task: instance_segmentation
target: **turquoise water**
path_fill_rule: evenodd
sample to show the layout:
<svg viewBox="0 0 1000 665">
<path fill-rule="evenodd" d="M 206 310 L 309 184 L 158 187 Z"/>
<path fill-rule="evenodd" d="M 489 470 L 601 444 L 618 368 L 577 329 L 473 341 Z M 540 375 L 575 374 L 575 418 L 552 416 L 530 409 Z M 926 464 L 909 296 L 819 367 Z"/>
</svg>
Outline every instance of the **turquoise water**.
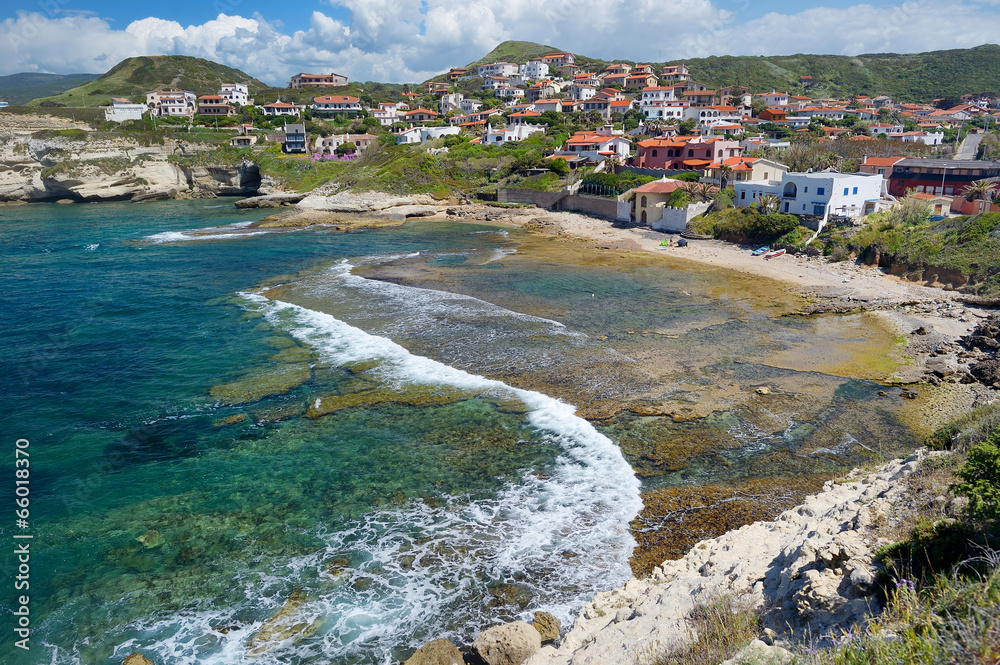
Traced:
<svg viewBox="0 0 1000 665">
<path fill-rule="evenodd" d="M 617 445 L 618 437 L 672 436 L 670 426 L 621 417 L 597 428 L 574 414 L 574 404 L 650 391 L 658 382 L 615 346 L 627 327 L 717 325 L 703 333 L 701 355 L 733 356 L 809 333 L 801 324 L 773 321 L 737 298 L 708 297 L 708 278 L 595 268 L 565 269 L 513 261 L 513 238 L 489 225 L 434 222 L 345 234 L 318 228 L 269 233 L 244 227 L 264 213 L 237 211 L 228 202 L 199 202 L 0 207 L 0 305 L 6 316 L 0 343 L 6 378 L 0 390 L 0 422 L 11 461 L 15 438 L 31 440 L 31 651 L 0 641 L 2 663 L 116 663 L 137 649 L 164 663 L 391 663 L 431 638 L 446 637 L 465 644 L 483 627 L 544 608 L 566 622 L 596 592 L 624 582 L 634 542 L 627 525 L 641 508 L 639 481 Z M 793 377 L 823 384 L 825 402 L 779 414 L 738 413 L 705 425 L 725 451 L 699 457 L 687 469 L 647 480 L 647 486 L 727 475 L 714 466 L 773 469 L 775 449 L 791 460 L 797 450 L 869 436 L 849 414 L 872 396 L 873 384 L 826 377 Z M 453 270 L 460 282 L 415 285 L 385 274 L 378 281 L 356 273 L 414 269 Z M 722 360 L 707 372 L 759 375 L 763 369 Z M 13 504 L 13 463 L 4 466 L 3 502 Z M 875 431 L 899 431 L 888 408 Z M 5 554 L 3 587 L 11 590 L 13 558 Z M 5 544 L 17 530 L 12 517 L 0 521 Z M 788 472 L 811 473 L 817 467 L 795 462 Z M 14 620 L 4 604 L 3 631 Z"/>
</svg>

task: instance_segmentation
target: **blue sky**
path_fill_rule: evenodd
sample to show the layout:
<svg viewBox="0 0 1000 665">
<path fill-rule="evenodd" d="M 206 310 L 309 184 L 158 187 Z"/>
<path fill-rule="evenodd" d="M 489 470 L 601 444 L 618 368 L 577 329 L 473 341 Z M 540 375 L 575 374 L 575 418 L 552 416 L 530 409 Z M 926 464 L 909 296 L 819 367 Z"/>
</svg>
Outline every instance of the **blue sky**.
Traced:
<svg viewBox="0 0 1000 665">
<path fill-rule="evenodd" d="M 160 3 L 127 3 L 120 0 L 37 0 L 0 9 L 0 74 L 29 71 L 102 73 L 127 56 L 158 54 L 184 54 L 208 58 L 238 68 L 269 83 L 283 85 L 291 74 L 302 71 L 343 73 L 355 80 L 417 81 L 478 58 L 506 39 L 531 40 L 605 59 L 659 60 L 730 54 L 777 55 L 801 52 L 851 55 L 873 52 L 910 52 L 965 47 L 1000 41 L 1000 0 L 869 0 L 862 2 L 819 0 L 542 0 L 314 0 L 292 4 L 268 0 L 176 0 Z"/>
</svg>

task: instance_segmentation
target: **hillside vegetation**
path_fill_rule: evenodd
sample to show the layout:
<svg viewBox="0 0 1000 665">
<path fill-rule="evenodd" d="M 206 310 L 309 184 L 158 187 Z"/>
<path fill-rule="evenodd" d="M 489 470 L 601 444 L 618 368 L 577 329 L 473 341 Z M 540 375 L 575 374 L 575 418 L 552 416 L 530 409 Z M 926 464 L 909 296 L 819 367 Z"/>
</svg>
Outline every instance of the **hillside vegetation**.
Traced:
<svg viewBox="0 0 1000 665">
<path fill-rule="evenodd" d="M 792 92 L 803 90 L 799 82 L 800 76 L 811 76 L 815 84 L 799 94 L 820 97 L 830 96 L 847 98 L 854 94 L 863 95 L 888 94 L 901 101 L 928 101 L 938 98 L 953 98 L 969 93 L 1000 92 L 1000 45 L 988 44 L 969 49 L 959 49 L 910 54 L 865 54 L 854 57 L 830 55 L 752 56 L 723 56 L 672 61 L 668 64 L 686 64 L 695 79 L 716 87 L 731 85 L 745 86 L 753 92 L 766 92 L 773 89 Z"/>
<path fill-rule="evenodd" d="M 990 44 L 968 49 L 957 49 L 911 54 L 867 54 L 852 56 L 798 54 L 787 56 L 715 56 L 704 58 L 680 59 L 654 64 L 658 68 L 666 64 L 686 64 L 694 79 L 716 88 L 732 85 L 744 86 L 756 93 L 768 92 L 773 89 L 816 97 L 889 94 L 900 101 L 928 101 L 938 98 L 956 98 L 969 93 L 1000 92 L 1000 45 Z M 507 41 L 467 67 L 498 61 L 522 62 L 562 49 L 532 42 Z M 610 62 L 575 53 L 577 64 L 600 72 Z M 804 89 L 800 84 L 801 76 L 811 76 L 815 84 Z M 614 60 L 618 62 L 635 63 L 629 60 Z"/>
<path fill-rule="evenodd" d="M 99 78 L 56 95 L 34 99 L 29 105 L 82 107 L 107 105 L 111 97 L 144 98 L 145 93 L 153 89 L 175 87 L 192 91 L 199 95 L 217 93 L 222 83 L 247 83 L 252 94 L 269 87 L 262 82 L 239 70 L 206 60 L 187 56 L 143 56 L 125 59 Z"/>
<path fill-rule="evenodd" d="M 0 101 L 5 101 L 13 105 L 24 104 L 34 99 L 59 94 L 67 90 L 87 83 L 99 77 L 99 74 L 75 74 L 63 75 L 29 72 L 0 76 Z"/>
</svg>

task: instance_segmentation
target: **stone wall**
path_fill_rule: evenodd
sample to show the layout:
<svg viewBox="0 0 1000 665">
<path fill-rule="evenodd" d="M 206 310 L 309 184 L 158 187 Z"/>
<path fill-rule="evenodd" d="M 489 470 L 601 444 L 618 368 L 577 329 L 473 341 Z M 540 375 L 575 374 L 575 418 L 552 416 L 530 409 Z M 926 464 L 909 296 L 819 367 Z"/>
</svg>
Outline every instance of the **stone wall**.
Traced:
<svg viewBox="0 0 1000 665">
<path fill-rule="evenodd" d="M 710 202 L 701 202 L 690 205 L 684 208 L 663 207 L 661 219 L 652 222 L 651 226 L 654 230 L 675 233 L 679 233 L 685 230 L 689 222 L 695 217 L 707 211 L 711 204 Z"/>
</svg>

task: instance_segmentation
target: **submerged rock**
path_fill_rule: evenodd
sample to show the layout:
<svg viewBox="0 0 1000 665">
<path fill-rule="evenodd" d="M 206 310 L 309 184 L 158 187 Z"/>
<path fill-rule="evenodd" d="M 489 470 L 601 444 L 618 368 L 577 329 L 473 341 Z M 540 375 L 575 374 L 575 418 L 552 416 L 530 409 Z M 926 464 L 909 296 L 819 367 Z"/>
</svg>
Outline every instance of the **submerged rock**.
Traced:
<svg viewBox="0 0 1000 665">
<path fill-rule="evenodd" d="M 415 652 L 403 665 L 464 665 L 465 661 L 462 652 L 447 639 L 438 639 L 427 643 Z"/>
<path fill-rule="evenodd" d="M 158 530 L 150 529 L 142 535 L 135 539 L 147 549 L 152 549 L 160 546 L 164 544 L 165 540 L 162 534 Z"/>
<path fill-rule="evenodd" d="M 474 639 L 471 652 L 486 665 L 520 665 L 541 647 L 541 636 L 537 630 L 523 621 L 517 621 L 489 628 Z"/>
<path fill-rule="evenodd" d="M 124 659 L 123 665 L 154 665 L 153 661 L 152 661 L 139 652 L 131 654 Z"/>
<path fill-rule="evenodd" d="M 227 404 L 238 404 L 258 401 L 264 397 L 286 393 L 309 380 L 311 376 L 311 369 L 307 363 L 289 363 L 281 365 L 269 370 L 251 374 L 231 383 L 213 386 L 210 390 L 210 395 L 220 402 Z"/>
</svg>

